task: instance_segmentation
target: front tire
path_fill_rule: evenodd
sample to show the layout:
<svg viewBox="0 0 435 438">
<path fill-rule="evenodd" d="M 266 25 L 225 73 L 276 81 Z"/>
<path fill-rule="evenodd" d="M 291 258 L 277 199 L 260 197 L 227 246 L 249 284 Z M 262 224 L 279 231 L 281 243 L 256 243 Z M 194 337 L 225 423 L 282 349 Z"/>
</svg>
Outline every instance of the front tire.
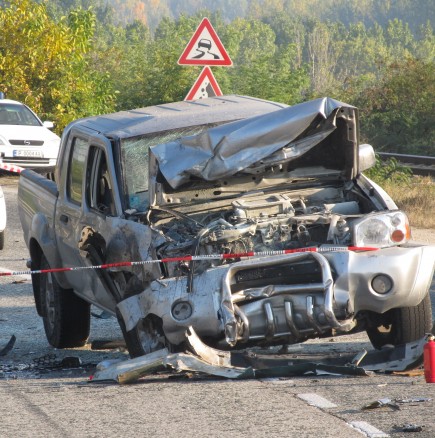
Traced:
<svg viewBox="0 0 435 438">
<path fill-rule="evenodd" d="M 161 319 L 154 315 L 150 315 L 146 318 L 141 320 L 132 330 L 127 331 L 124 321 L 119 311 L 117 309 L 117 314 L 118 322 L 122 331 L 130 357 L 133 358 L 139 357 L 164 348 L 168 346 L 163 331 Z"/>
<path fill-rule="evenodd" d="M 432 308 L 429 293 L 426 296 L 417 306 L 392 309 L 382 315 L 376 314 L 372 314 L 372 321 L 377 321 L 378 323 L 372 324 L 372 327 L 367 328 L 367 334 L 374 348 L 380 349 L 386 345 L 391 345 L 395 346 L 415 341 L 422 338 L 427 333 L 431 332 L 432 328 Z"/>
<path fill-rule="evenodd" d="M 44 328 L 48 342 L 55 348 L 67 348 L 80 347 L 86 344 L 90 330 L 90 304 L 85 301 L 76 295 L 72 289 L 65 289 L 60 286 L 52 273 L 40 274 L 39 291 Z M 41 270 L 50 269 L 49 263 L 44 255 L 41 256 Z"/>
<path fill-rule="evenodd" d="M 3 250 L 4 249 L 5 241 L 5 230 L 4 230 L 0 232 L 0 250 Z"/>
</svg>

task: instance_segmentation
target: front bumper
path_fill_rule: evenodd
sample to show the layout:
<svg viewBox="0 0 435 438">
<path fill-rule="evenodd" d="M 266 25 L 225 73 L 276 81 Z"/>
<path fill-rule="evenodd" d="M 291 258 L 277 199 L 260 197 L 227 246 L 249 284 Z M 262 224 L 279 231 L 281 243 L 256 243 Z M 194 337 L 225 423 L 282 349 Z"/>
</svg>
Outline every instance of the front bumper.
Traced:
<svg viewBox="0 0 435 438">
<path fill-rule="evenodd" d="M 237 343 L 272 341 L 296 342 L 322 333 L 333 328 L 340 332 L 348 332 L 354 325 L 354 317 L 359 311 L 368 310 L 383 313 L 392 308 L 415 306 L 423 299 L 432 280 L 435 256 L 435 246 L 408 245 L 365 252 L 327 252 L 323 254 L 310 252 L 248 259 L 239 262 L 210 269 L 194 277 L 192 292 L 187 292 L 187 278 L 171 278 L 152 282 L 149 288 L 139 294 L 123 300 L 118 307 L 128 330 L 133 329 L 141 319 L 153 313 L 162 319 L 165 335 L 171 343 L 178 344 L 185 340 L 185 330 L 191 325 L 201 337 L 225 338 L 227 344 L 233 346 Z M 376 294 L 371 285 L 373 277 L 380 274 L 388 275 L 392 281 L 392 289 L 386 294 Z"/>
<path fill-rule="evenodd" d="M 11 157 L 5 156 L 0 159 L 4 164 L 8 164 L 25 168 L 49 168 L 47 167 L 54 168 L 57 162 L 57 157 L 53 158 L 49 158 L 21 157 Z"/>
<path fill-rule="evenodd" d="M 353 312 L 357 313 L 363 310 L 369 310 L 379 313 L 383 313 L 393 308 L 417 306 L 426 295 L 430 286 L 434 274 L 435 260 L 435 246 L 409 243 L 404 246 L 384 248 L 377 251 L 361 252 L 344 252 L 324 255 L 333 267 L 336 273 L 334 288 L 334 295 L 337 302 L 341 302 L 348 297 Z M 379 294 L 374 291 L 371 284 L 373 278 L 380 274 L 384 274 L 390 277 L 393 283 L 392 289 L 387 294 Z"/>
</svg>

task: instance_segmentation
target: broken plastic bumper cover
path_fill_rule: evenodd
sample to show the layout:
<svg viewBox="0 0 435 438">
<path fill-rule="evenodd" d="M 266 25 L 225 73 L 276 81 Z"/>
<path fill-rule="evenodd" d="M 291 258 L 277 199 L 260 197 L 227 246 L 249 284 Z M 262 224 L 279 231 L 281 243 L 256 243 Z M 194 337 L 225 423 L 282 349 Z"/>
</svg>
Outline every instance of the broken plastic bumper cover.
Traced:
<svg viewBox="0 0 435 438">
<path fill-rule="evenodd" d="M 385 350 L 341 356 L 337 358 L 330 357 L 316 358 L 315 361 L 297 358 L 263 356 L 255 354 L 222 351 L 211 348 L 202 343 L 192 328 L 188 329 L 186 336 L 192 353 L 182 353 L 170 354 L 166 348 L 131 360 L 99 363 L 95 374 L 91 378 L 91 382 L 106 381 L 113 381 L 123 384 L 130 383 L 160 370 L 174 370 L 178 372 L 188 371 L 213 376 L 235 379 L 300 376 L 307 375 L 332 374 L 362 376 L 369 376 L 375 371 L 389 372 L 405 370 L 420 365 L 425 339 L 420 340 Z"/>
</svg>

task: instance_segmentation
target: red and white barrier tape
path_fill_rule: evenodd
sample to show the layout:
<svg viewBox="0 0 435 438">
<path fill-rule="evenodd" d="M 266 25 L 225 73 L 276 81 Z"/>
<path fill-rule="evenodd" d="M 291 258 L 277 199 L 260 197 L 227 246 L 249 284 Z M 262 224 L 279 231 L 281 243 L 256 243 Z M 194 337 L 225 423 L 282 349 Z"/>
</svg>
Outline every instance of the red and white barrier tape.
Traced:
<svg viewBox="0 0 435 438">
<path fill-rule="evenodd" d="M 24 170 L 24 168 L 17 166 L 3 163 L 0 159 L 0 169 L 16 173 L 22 173 L 20 172 Z"/>
<path fill-rule="evenodd" d="M 271 251 L 253 252 L 205 255 L 192 256 L 190 255 L 178 257 L 173 257 L 154 260 L 147 260 L 128 262 L 121 262 L 97 265 L 78 267 L 71 267 L 44 269 L 45 270 L 0 272 L 0 276 L 10 276 L 27 275 L 75 271 L 91 269 L 108 269 L 118 267 L 128 267 L 147 264 L 158 263 L 165 263 L 185 261 L 214 260 L 214 259 L 221 260 L 245 257 L 256 257 L 280 255 L 309 252 L 336 252 L 359 251 L 374 251 L 380 249 L 372 247 L 338 246 L 328 246 L 326 247 L 309 247 L 305 248 Z"/>
</svg>

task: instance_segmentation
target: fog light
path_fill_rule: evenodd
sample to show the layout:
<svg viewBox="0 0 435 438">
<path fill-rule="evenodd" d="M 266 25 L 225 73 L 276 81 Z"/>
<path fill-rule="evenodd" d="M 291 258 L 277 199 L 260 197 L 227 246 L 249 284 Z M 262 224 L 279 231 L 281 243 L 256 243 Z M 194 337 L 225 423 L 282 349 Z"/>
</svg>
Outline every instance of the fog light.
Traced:
<svg viewBox="0 0 435 438">
<path fill-rule="evenodd" d="M 391 240 L 396 243 L 399 243 L 405 240 L 405 233 L 401 230 L 399 229 L 395 229 L 391 235 Z"/>
<path fill-rule="evenodd" d="M 372 287 L 374 291 L 380 294 L 386 294 L 391 291 L 392 287 L 393 287 L 393 283 L 392 279 L 388 276 L 380 274 L 380 275 L 375 276 L 372 280 Z"/>
<path fill-rule="evenodd" d="M 185 301 L 179 301 L 172 306 L 172 315 L 175 319 L 180 321 L 183 320 L 187 319 L 192 315 L 193 311 L 192 306 L 189 302 Z"/>
</svg>

